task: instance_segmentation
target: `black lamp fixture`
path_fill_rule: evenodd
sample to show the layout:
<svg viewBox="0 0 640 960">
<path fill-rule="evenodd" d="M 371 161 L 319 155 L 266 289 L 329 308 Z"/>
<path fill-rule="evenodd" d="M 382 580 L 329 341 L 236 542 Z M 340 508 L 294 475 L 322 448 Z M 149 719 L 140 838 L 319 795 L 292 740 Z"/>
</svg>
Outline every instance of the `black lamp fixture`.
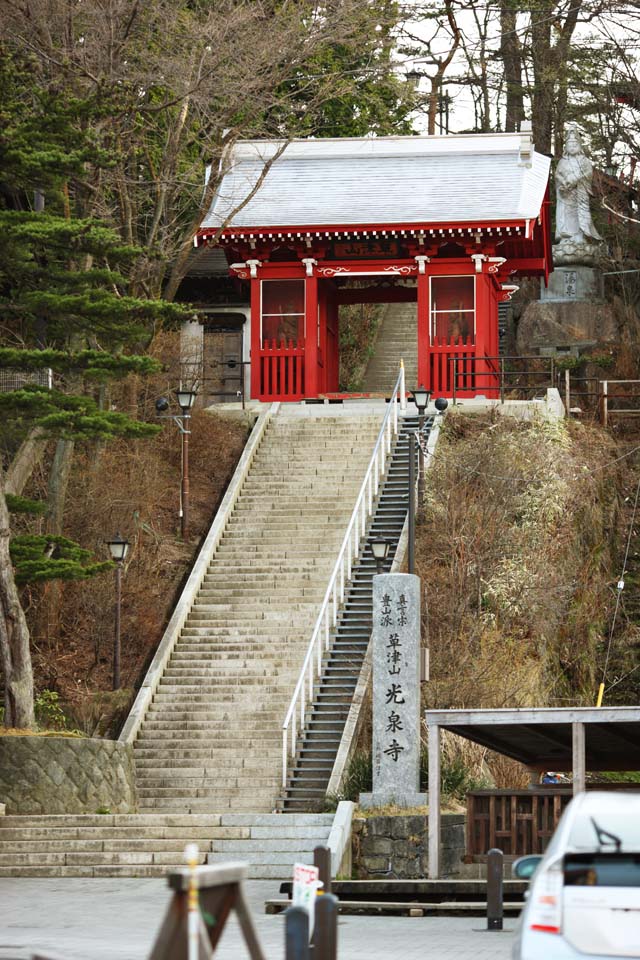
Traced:
<svg viewBox="0 0 640 960">
<path fill-rule="evenodd" d="M 376 571 L 378 575 L 384 572 L 384 562 L 388 557 L 390 545 L 388 540 L 381 538 L 372 538 L 370 541 L 371 550 L 376 563 Z"/>
<path fill-rule="evenodd" d="M 118 690 L 120 686 L 120 664 L 121 642 L 121 599 L 122 569 L 129 550 L 130 543 L 118 533 L 110 540 L 106 541 L 111 558 L 115 563 L 115 585 L 116 589 L 113 660 L 113 690 Z"/>
<path fill-rule="evenodd" d="M 118 564 L 122 564 L 125 560 L 129 550 L 130 542 L 123 538 L 119 532 L 110 540 L 106 541 L 112 560 Z"/>
<path fill-rule="evenodd" d="M 175 391 L 178 404 L 182 410 L 184 415 L 188 415 L 195 402 L 197 391 L 195 388 L 184 388 L 181 386 Z"/>
<path fill-rule="evenodd" d="M 431 392 L 422 386 L 422 385 L 412 391 L 411 392 L 411 397 L 417 408 L 419 415 L 422 416 L 429 403 Z"/>
</svg>

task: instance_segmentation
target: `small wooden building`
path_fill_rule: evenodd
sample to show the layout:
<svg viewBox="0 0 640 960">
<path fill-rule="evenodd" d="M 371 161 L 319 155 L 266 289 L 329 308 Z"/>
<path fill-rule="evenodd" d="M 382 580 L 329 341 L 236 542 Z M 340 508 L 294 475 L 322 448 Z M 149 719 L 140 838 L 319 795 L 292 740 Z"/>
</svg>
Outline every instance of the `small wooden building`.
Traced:
<svg viewBox="0 0 640 960">
<path fill-rule="evenodd" d="M 451 395 L 454 358 L 458 374 L 457 391 L 460 395 L 493 394 L 498 350 L 498 303 L 511 297 L 521 276 L 547 277 L 552 268 L 548 200 L 549 158 L 535 152 L 529 131 L 513 134 L 301 140 L 288 143 L 256 141 L 238 143 L 224 159 L 224 176 L 195 240 L 196 246 L 215 244 L 225 252 L 230 275 L 250 288 L 250 330 L 251 396 L 263 400 L 301 400 L 338 392 L 339 306 L 343 303 L 411 301 L 416 303 L 418 382 L 438 394 Z"/>
</svg>

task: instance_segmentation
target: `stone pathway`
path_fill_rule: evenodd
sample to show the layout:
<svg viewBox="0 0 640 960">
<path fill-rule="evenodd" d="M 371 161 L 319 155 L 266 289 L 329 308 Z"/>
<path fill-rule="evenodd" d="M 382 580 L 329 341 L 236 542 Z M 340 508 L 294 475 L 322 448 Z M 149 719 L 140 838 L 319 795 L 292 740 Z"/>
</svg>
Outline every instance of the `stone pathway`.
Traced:
<svg viewBox="0 0 640 960">
<path fill-rule="evenodd" d="M 27 960 L 37 951 L 67 960 L 146 960 L 170 896 L 165 881 L 157 879 L 21 879 L 0 879 L 0 960 Z M 459 960 L 507 960 L 510 954 L 514 921 L 507 921 L 507 932 L 487 934 L 480 918 L 348 917 L 341 918 L 339 925 L 339 960 Z M 249 881 L 248 892 L 252 911 L 267 960 L 284 960 L 284 929 L 282 915 L 268 916 L 263 913 L 264 900 L 278 895 L 278 884 L 268 881 Z M 226 930 L 216 954 L 216 960 L 244 960 L 247 955 L 234 920 Z"/>
</svg>

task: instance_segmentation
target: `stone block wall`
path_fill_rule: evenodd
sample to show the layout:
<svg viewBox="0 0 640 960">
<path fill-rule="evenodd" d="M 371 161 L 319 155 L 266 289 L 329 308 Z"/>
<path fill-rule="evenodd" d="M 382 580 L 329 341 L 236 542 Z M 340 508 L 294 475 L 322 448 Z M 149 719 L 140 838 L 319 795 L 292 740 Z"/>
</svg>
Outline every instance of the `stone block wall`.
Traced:
<svg viewBox="0 0 640 960">
<path fill-rule="evenodd" d="M 63 814 L 95 813 L 100 809 L 108 808 L 111 813 L 136 812 L 137 804 L 134 763 L 131 745 L 109 740 L 57 737 L 19 736 L 0 736 L 0 804 L 6 804 L 6 815 Z"/>
<path fill-rule="evenodd" d="M 376 816 L 365 818 L 354 818 L 352 828 L 354 877 L 358 879 L 417 879 L 426 877 L 428 873 L 428 815 L 399 815 L 395 816 Z M 453 877 L 460 874 L 465 850 L 465 816 L 461 814 L 442 814 L 441 872 L 443 877 Z"/>
</svg>

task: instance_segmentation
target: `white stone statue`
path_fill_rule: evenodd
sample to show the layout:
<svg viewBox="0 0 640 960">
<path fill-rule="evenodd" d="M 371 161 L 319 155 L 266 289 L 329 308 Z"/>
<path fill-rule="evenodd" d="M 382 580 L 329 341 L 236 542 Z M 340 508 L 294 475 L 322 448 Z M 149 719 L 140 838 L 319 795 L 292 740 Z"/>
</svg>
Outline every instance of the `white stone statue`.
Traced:
<svg viewBox="0 0 640 960">
<path fill-rule="evenodd" d="M 554 263 L 558 264 L 569 263 L 591 264 L 605 252 L 602 240 L 593 223 L 590 210 L 590 198 L 592 191 L 592 181 L 593 165 L 585 153 L 578 130 L 574 124 L 568 124 L 563 155 L 556 168 L 556 243 L 553 248 Z"/>
</svg>

